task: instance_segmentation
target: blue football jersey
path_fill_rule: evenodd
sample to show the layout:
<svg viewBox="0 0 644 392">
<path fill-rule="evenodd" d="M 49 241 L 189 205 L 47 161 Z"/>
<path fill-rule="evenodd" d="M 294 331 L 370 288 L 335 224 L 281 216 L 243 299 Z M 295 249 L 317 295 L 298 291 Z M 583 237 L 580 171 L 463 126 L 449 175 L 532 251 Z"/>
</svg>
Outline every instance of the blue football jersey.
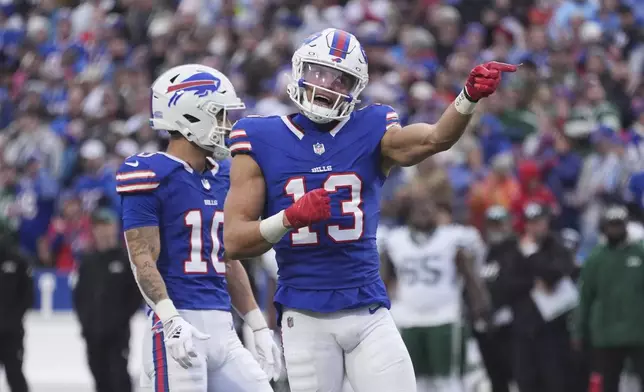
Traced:
<svg viewBox="0 0 644 392">
<path fill-rule="evenodd" d="M 139 227 L 159 226 L 161 247 L 157 265 L 167 287 L 169 297 L 178 309 L 197 310 L 217 309 L 230 311 L 231 305 L 225 278 L 226 265 L 221 260 L 223 256 L 223 206 L 229 187 L 229 161 L 216 162 L 211 160 L 212 167 L 202 173 L 197 173 L 186 163 L 168 154 L 160 152 L 139 154 L 126 159 L 116 175 L 117 191 L 121 196 L 123 230 L 127 230 Z"/>
<path fill-rule="evenodd" d="M 639 172 L 632 175 L 628 182 L 627 193 L 627 200 L 637 205 L 641 208 L 644 208 L 644 172 Z"/>
<path fill-rule="evenodd" d="M 279 306 L 322 312 L 331 312 L 376 304 L 389 307 L 389 302 L 384 285 L 379 275 L 379 256 L 376 245 L 376 232 L 379 221 L 381 188 L 386 178 L 381 169 L 380 141 L 388 127 L 398 123 L 398 115 L 390 106 L 372 105 L 354 112 L 331 130 L 320 130 L 319 126 L 302 115 L 244 118 L 236 123 L 231 134 L 231 150 L 233 154 L 249 154 L 262 169 L 266 184 L 266 198 L 263 216 L 268 217 L 288 207 L 308 191 L 319 188 L 327 189 L 331 199 L 331 219 L 287 234 L 274 247 L 279 269 L 279 277 L 275 300 Z"/>
<path fill-rule="evenodd" d="M 18 230 L 21 248 L 30 255 L 37 256 L 38 239 L 46 234 L 51 220 L 54 214 L 59 188 L 54 178 L 50 176 L 46 170 L 42 170 L 33 178 L 24 178 L 20 180 L 17 189 L 16 201 L 20 208 L 21 213 L 19 226 Z"/>
</svg>

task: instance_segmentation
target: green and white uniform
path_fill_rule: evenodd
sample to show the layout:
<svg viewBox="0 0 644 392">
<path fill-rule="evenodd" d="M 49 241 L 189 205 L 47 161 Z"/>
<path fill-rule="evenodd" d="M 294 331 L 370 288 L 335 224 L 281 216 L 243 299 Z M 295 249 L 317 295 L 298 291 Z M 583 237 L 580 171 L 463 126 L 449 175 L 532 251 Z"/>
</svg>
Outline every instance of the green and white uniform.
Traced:
<svg viewBox="0 0 644 392">
<path fill-rule="evenodd" d="M 485 247 L 477 231 L 472 228 L 459 225 L 446 225 L 439 227 L 429 235 L 413 232 L 407 227 L 396 228 L 386 233 L 382 239 L 382 247 L 387 253 L 393 265 L 397 278 L 396 297 L 392 305 L 392 313 L 407 345 L 418 376 L 447 380 L 460 378 L 465 360 L 464 329 L 462 325 L 463 311 L 462 293 L 463 285 L 456 266 L 457 252 L 463 248 L 472 253 L 479 262 L 483 260 L 485 253 Z"/>
</svg>

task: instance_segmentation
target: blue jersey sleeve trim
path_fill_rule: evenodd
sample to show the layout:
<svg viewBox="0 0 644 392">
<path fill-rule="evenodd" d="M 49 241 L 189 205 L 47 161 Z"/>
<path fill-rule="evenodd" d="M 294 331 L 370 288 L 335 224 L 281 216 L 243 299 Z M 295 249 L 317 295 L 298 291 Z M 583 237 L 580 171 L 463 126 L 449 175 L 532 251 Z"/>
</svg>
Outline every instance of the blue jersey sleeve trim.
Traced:
<svg viewBox="0 0 644 392">
<path fill-rule="evenodd" d="M 134 193 L 122 197 L 122 213 L 123 229 L 126 230 L 142 227 L 151 226 L 159 226 L 159 220 L 160 202 L 156 195 L 149 193 Z"/>
</svg>

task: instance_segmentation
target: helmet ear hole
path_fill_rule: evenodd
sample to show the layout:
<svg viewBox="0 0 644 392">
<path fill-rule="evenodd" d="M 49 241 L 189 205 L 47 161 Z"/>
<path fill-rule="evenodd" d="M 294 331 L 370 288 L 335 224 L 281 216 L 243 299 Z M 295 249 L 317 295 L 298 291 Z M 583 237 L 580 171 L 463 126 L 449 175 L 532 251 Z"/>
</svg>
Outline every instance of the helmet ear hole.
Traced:
<svg viewBox="0 0 644 392">
<path fill-rule="evenodd" d="M 194 116 L 193 116 L 189 114 L 184 114 L 183 117 L 191 123 L 193 124 L 199 122 L 200 122 L 200 120 Z"/>
</svg>

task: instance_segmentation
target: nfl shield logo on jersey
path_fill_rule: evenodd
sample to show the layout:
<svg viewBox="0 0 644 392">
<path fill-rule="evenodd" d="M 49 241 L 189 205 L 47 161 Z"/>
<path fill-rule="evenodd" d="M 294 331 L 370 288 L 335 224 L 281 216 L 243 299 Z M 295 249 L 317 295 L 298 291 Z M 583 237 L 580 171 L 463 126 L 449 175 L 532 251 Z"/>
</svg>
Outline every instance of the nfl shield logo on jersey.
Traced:
<svg viewBox="0 0 644 392">
<path fill-rule="evenodd" d="M 203 186 L 206 190 L 210 190 L 211 187 L 207 179 L 202 179 L 202 181 L 201 181 Z"/>
<path fill-rule="evenodd" d="M 292 317 L 288 317 L 287 320 L 287 326 L 290 328 L 292 328 L 294 324 L 293 318 Z"/>
<path fill-rule="evenodd" d="M 322 155 L 325 151 L 325 146 L 321 143 L 317 143 L 313 145 L 314 152 L 318 155 Z"/>
</svg>

